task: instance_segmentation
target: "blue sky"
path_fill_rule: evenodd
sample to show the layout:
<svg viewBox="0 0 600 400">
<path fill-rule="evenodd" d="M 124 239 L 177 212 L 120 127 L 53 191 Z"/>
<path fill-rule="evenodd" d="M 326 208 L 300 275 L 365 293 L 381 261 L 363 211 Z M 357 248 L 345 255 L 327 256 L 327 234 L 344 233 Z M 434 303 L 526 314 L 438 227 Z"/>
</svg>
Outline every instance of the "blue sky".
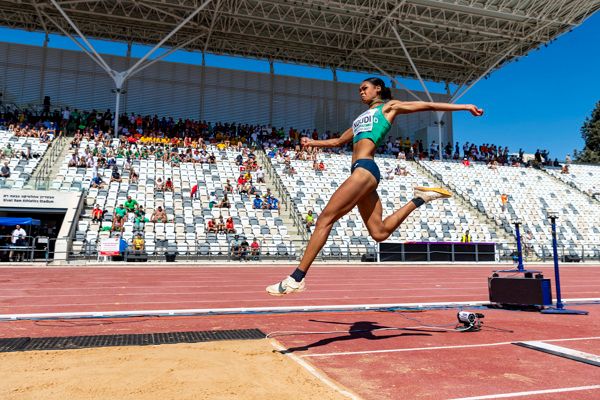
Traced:
<svg viewBox="0 0 600 400">
<path fill-rule="evenodd" d="M 600 40 L 600 13 L 596 13 L 573 31 L 563 35 L 546 47 L 542 47 L 494 72 L 488 79 L 481 80 L 458 102 L 475 104 L 485 109 L 485 117 L 475 118 L 466 113 L 455 113 L 454 118 L 454 138 L 458 142 L 491 143 L 509 147 L 513 152 L 521 147 L 527 152 L 535 152 L 537 148 L 549 150 L 552 158 L 564 159 L 565 155 L 583 147 L 580 130 L 582 124 L 600 98 L 600 78 L 598 74 L 600 62 L 600 53 L 598 44 Z M 267 73 L 269 69 L 268 63 L 264 61 L 212 55 L 206 55 L 206 65 L 219 67 L 241 69 Z M 275 63 L 275 72 L 280 74 L 331 80 L 331 70 L 295 65 Z M 42 45 L 43 34 L 0 28 L 0 41 L 37 45 Z M 93 44 L 100 53 L 125 55 L 126 49 L 124 44 L 93 40 Z M 168 61 L 198 64 L 202 61 L 200 53 L 177 52 L 167 57 Z M 51 34 L 49 47 L 79 50 L 68 38 Z M 338 71 L 338 80 L 348 82 L 359 82 L 370 74 L 349 73 Z M 131 50 L 134 57 L 142 56 L 150 48 L 137 45 Z M 410 89 L 420 90 L 420 85 L 417 81 L 400 79 Z M 429 90 L 443 92 L 443 86 L 433 83 L 428 83 Z"/>
</svg>

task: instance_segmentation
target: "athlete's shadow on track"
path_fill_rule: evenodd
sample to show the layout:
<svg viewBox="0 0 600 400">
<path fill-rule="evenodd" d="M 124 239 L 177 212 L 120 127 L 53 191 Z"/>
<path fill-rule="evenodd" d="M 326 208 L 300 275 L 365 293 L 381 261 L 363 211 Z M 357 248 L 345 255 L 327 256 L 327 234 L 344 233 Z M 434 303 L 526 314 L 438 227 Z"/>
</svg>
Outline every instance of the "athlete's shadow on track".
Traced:
<svg viewBox="0 0 600 400">
<path fill-rule="evenodd" d="M 285 354 L 300 351 L 305 351 L 311 348 L 324 346 L 334 342 L 360 339 L 373 340 L 380 340 L 405 336 L 431 336 L 431 332 L 437 332 L 446 333 L 441 330 L 438 331 L 426 330 L 415 328 L 400 328 L 384 326 L 380 325 L 376 322 L 368 321 L 359 321 L 352 323 L 347 323 L 330 321 L 314 320 L 309 321 L 331 324 L 342 325 L 350 325 L 348 335 L 332 337 L 320 340 L 316 342 L 302 346 L 293 347 L 279 352 Z M 388 335 L 374 335 L 373 331 L 384 330 L 395 330 L 410 331 L 410 333 L 403 332 L 403 333 Z"/>
</svg>

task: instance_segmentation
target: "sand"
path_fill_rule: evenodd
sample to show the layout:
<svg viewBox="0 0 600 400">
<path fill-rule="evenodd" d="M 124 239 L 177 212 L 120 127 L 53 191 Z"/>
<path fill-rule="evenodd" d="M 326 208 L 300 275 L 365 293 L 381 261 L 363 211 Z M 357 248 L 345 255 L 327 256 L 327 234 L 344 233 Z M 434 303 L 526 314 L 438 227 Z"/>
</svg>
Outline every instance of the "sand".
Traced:
<svg viewBox="0 0 600 400">
<path fill-rule="evenodd" d="M 44 400 L 57 399 L 162 399 L 260 399 L 281 398 L 329 400 L 346 398 L 324 384 L 288 357 L 275 352 L 269 340 L 250 340 L 152 346 L 113 347 L 73 350 L 0 353 L 0 399 L 6 400 L 27 399 Z"/>
</svg>

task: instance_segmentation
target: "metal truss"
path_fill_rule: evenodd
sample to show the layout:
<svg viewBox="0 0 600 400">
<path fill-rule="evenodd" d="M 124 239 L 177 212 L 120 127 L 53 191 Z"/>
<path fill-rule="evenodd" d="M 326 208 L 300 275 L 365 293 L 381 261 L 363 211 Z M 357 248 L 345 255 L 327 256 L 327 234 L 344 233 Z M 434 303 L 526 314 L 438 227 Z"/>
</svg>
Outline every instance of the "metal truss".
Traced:
<svg viewBox="0 0 600 400">
<path fill-rule="evenodd" d="M 85 37 L 153 45 L 160 43 L 170 48 L 181 47 L 191 50 L 305 64 L 351 71 L 386 72 L 392 76 L 417 77 L 412 64 L 417 66 L 421 79 L 462 84 L 502 66 L 506 62 L 523 55 L 578 25 L 600 8 L 598 0 L 267 0 L 214 0 L 199 12 L 186 24 L 163 41 L 181 22 L 203 4 L 204 0 L 55 0 L 60 8 L 54 6 L 53 1 L 31 0 L 1 0 L 0 5 L 0 24 L 14 28 L 53 33 L 76 35 L 75 25 Z M 65 19 L 59 9 L 68 15 L 73 24 Z"/>
</svg>

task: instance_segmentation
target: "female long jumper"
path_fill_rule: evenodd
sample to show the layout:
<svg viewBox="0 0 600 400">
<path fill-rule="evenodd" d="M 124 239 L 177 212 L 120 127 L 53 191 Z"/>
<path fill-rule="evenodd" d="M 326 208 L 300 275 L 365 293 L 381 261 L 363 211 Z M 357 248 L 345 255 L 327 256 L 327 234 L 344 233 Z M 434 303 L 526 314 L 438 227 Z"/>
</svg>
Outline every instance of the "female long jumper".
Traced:
<svg viewBox="0 0 600 400">
<path fill-rule="evenodd" d="M 357 206 L 371 237 L 378 242 L 384 241 L 395 231 L 411 212 L 420 206 L 432 200 L 451 197 L 451 193 L 443 188 L 414 187 L 414 198 L 401 208 L 382 220 L 382 203 L 376 191 L 380 180 L 380 172 L 374 160 L 374 155 L 377 148 L 384 140 L 394 120 L 398 115 L 426 111 L 468 111 L 475 116 L 483 116 L 483 110 L 471 105 L 423 102 L 405 102 L 391 99 L 391 91 L 380 78 L 368 78 L 360 84 L 359 91 L 362 103 L 369 104 L 369 108 L 354 120 L 352 127 L 345 131 L 340 138 L 325 140 L 312 140 L 303 136 L 301 143 L 304 147 L 340 147 L 353 140 L 351 176 L 337 189 L 320 215 L 298 268 L 289 276 L 280 282 L 267 287 L 266 292 L 276 296 L 305 291 L 305 275 L 319 252 L 325 244 L 334 223 Z"/>
</svg>

